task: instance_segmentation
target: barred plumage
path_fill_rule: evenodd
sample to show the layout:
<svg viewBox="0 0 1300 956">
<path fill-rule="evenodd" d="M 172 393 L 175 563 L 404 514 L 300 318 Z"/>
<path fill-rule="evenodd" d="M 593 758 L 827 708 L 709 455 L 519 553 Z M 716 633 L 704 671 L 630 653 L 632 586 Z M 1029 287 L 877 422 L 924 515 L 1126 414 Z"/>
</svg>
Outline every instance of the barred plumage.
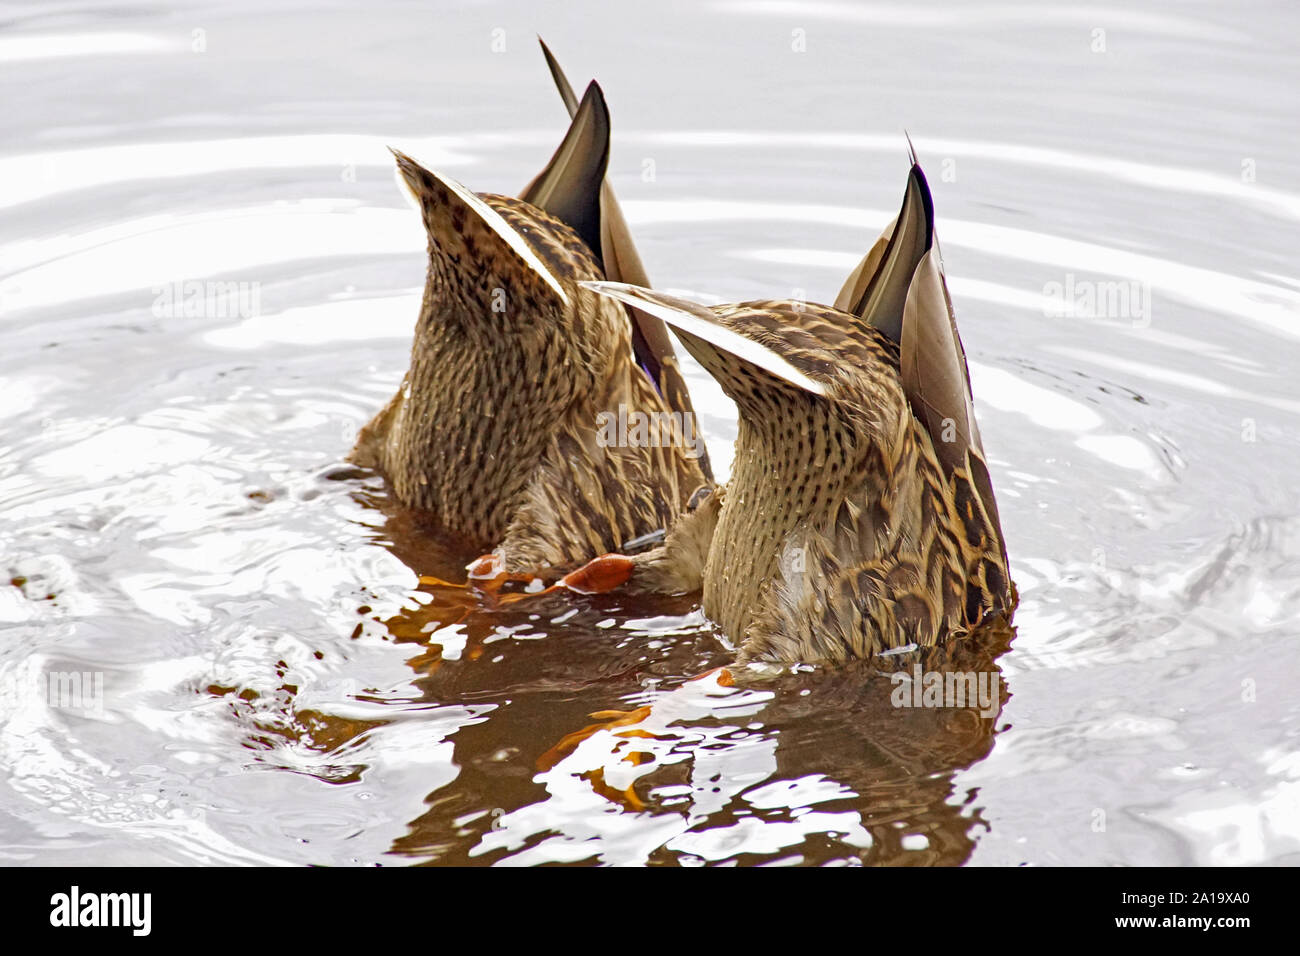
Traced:
<svg viewBox="0 0 1300 956">
<path fill-rule="evenodd" d="M 692 456 L 694 416 L 670 350 L 645 344 L 669 339 L 657 321 L 580 288 L 578 282 L 621 275 L 645 281 L 604 176 L 608 150 L 608 116 L 599 87 L 592 83 L 574 113 L 569 132 L 548 168 L 525 190 L 525 199 L 474 193 L 397 153 L 399 173 L 420 207 L 429 239 L 428 275 L 407 373 L 394 399 L 362 430 L 351 460 L 383 471 L 401 504 L 427 514 L 438 528 L 460 539 L 468 552 L 496 551 L 505 573 L 558 574 L 644 534 L 671 527 L 695 490 L 709 483 L 706 460 Z M 677 413 L 686 426 L 686 441 L 659 448 L 599 441 L 599 416 L 622 407 L 646 413 Z"/>
<path fill-rule="evenodd" d="M 995 613 L 1011 611 L 1014 603 L 1002 533 L 974 416 L 966 365 L 934 244 L 932 203 L 921 170 L 914 164 L 901 214 L 855 271 L 840 298 L 841 308 L 790 301 L 753 302 L 707 308 L 630 286 L 601 282 L 590 287 L 663 317 L 738 407 L 739 421 L 732 475 L 715 503 L 684 518 L 659 551 L 631 559 L 631 588 L 702 587 L 704 611 L 737 643 L 739 661 L 844 661 L 911 644 L 928 646 L 968 631 Z"/>
</svg>

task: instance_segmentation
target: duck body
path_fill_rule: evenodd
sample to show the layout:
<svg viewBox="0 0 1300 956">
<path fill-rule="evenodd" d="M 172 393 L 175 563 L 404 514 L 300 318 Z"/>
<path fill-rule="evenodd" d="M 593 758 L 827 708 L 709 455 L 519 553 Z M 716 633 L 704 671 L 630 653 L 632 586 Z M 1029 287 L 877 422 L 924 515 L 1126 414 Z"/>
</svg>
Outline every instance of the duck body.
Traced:
<svg viewBox="0 0 1300 956">
<path fill-rule="evenodd" d="M 727 484 L 681 521 L 656 552 L 578 570 L 564 582 L 579 591 L 590 580 L 608 581 L 615 566 L 627 587 L 655 591 L 701 589 L 703 612 L 720 626 L 736 648 L 737 662 L 841 662 L 911 645 L 927 646 L 965 634 L 993 616 L 1010 613 L 1015 603 L 998 511 L 975 417 L 967 366 L 938 257 L 930 192 L 915 162 L 900 215 L 853 272 L 833 307 L 793 301 L 766 301 L 707 307 L 627 285 L 597 282 L 589 287 L 660 316 L 736 404 L 739 416 L 732 472 Z"/>
<path fill-rule="evenodd" d="M 739 661 L 843 661 L 910 644 L 929 645 L 968 630 L 1006 603 L 1008 581 L 998 533 L 975 502 L 976 494 L 965 473 L 945 474 L 926 428 L 916 419 L 901 383 L 897 346 L 887 336 L 832 308 L 792 302 L 756 302 L 714 309 L 719 323 L 763 342 L 797 367 L 826 377 L 826 395 L 816 397 L 792 385 L 780 385 L 737 366 L 713 371 L 740 411 L 732 474 L 721 501 L 702 577 L 703 609 L 729 635 L 739 636 Z"/>
<path fill-rule="evenodd" d="M 474 256 L 481 266 L 472 285 L 452 270 L 431 267 L 407 373 L 396 396 L 361 433 L 353 458 L 383 470 L 402 503 L 433 516 L 439 527 L 463 539 L 468 550 L 500 550 L 510 571 L 568 569 L 591 556 L 670 524 L 705 478 L 686 448 L 603 446 L 598 439 L 602 413 L 617 415 L 620 408 L 669 411 L 646 375 L 633 360 L 627 313 L 618 305 L 581 292 L 575 281 L 604 275 L 585 245 L 569 227 L 518 199 L 487 195 L 482 200 L 522 235 L 567 292 L 569 309 L 522 290 L 517 306 L 508 301 L 520 284 L 497 271 L 467 237 L 468 248 L 439 252 Z"/>
<path fill-rule="evenodd" d="M 710 482 L 684 386 L 677 388 L 672 353 L 638 354 L 646 339 L 628 308 L 580 288 L 581 281 L 604 279 L 613 271 L 597 256 L 623 224 L 603 181 L 608 145 L 608 120 L 598 86 L 591 84 L 552 163 L 524 192 L 535 200 L 475 193 L 397 152 L 399 177 L 420 208 L 429 241 L 429 266 L 408 369 L 396 394 L 360 433 L 350 460 L 383 472 L 400 504 L 427 516 L 432 526 L 463 543 L 467 552 L 494 552 L 497 571 L 542 576 L 571 569 L 585 560 L 672 525 L 694 491 Z M 606 442 L 601 422 L 627 412 L 674 415 L 684 425 L 675 442 Z M 631 239 L 615 234 L 624 251 Z M 661 373 L 653 382 L 647 368 Z"/>
</svg>

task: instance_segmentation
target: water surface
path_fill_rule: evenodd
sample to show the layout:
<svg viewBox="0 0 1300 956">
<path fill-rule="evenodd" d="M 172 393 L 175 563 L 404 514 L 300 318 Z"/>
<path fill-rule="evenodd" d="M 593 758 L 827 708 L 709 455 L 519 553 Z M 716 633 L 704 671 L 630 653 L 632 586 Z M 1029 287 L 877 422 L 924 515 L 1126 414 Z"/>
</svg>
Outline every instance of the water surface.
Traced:
<svg viewBox="0 0 1300 956">
<path fill-rule="evenodd" d="M 0 671 L 0 858 L 12 863 L 1182 864 L 1296 862 L 1300 850 L 1299 529 L 1294 490 L 1300 463 L 1299 95 L 1290 4 L 1151 3 L 1143 11 L 1080 4 L 679 3 L 611 15 L 602 5 L 280 3 L 8 3 L 0 17 Z M 865 668 L 796 671 L 761 687 L 714 698 L 680 685 L 730 654 L 690 598 L 648 602 L 614 596 L 468 614 L 417 586 L 417 573 L 456 573 L 445 548 L 408 526 L 377 479 L 344 468 L 342 457 L 403 374 L 423 278 L 423 232 L 392 181 L 390 143 L 480 189 L 515 193 L 547 159 L 566 123 L 532 38 L 541 31 L 577 82 L 598 74 L 614 114 L 612 174 L 652 278 L 661 286 L 735 300 L 792 296 L 827 301 L 897 208 L 906 174 L 905 128 L 925 165 L 1021 601 L 1014 633 L 995 633 L 926 666 L 995 671 L 1003 683 L 997 711 L 892 707 L 890 680 Z M 659 702 L 657 737 L 594 736 L 563 757 L 546 753 L 596 711 Z M 698 367 L 689 369 L 717 468 L 729 463 L 735 412 Z M 225 298 L 195 303 L 185 282 L 232 283 Z M 49 675 L 88 675 L 80 697 Z"/>
</svg>

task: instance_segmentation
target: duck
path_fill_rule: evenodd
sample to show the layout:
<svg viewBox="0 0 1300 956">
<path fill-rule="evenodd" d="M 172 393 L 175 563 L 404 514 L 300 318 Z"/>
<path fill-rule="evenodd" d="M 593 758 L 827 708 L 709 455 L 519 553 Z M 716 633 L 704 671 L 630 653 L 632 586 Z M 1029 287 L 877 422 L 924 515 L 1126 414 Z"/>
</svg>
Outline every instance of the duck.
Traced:
<svg viewBox="0 0 1300 956">
<path fill-rule="evenodd" d="M 638 555 L 604 555 L 561 579 L 555 587 L 574 591 L 701 592 L 702 609 L 735 648 L 735 666 L 708 673 L 725 686 L 741 671 L 794 663 L 837 664 L 930 646 L 967 635 L 997 616 L 1008 620 L 1016 601 L 994 490 L 975 415 L 968 367 L 945 278 L 935 230 L 933 198 L 913 150 L 901 211 L 851 273 L 832 306 L 785 299 L 705 306 L 626 283 L 594 280 L 583 288 L 659 316 L 738 407 L 738 428 L 731 476 L 673 528 L 661 545 Z"/>
<path fill-rule="evenodd" d="M 663 321 L 648 313 L 581 289 L 586 280 L 650 284 L 606 174 L 610 139 L 609 111 L 601 87 L 592 80 L 580 100 L 544 42 L 542 50 L 572 121 L 548 165 L 515 197 L 473 191 L 395 149 L 398 180 L 420 211 L 428 239 L 428 266 L 408 368 L 395 394 L 360 432 L 348 461 L 383 474 L 396 503 L 479 559 L 469 564 L 470 578 L 478 583 L 553 577 L 603 553 L 664 538 L 696 494 L 714 483 L 686 384 Z M 610 440 L 609 422 L 623 413 L 674 423 L 648 440 Z"/>
</svg>

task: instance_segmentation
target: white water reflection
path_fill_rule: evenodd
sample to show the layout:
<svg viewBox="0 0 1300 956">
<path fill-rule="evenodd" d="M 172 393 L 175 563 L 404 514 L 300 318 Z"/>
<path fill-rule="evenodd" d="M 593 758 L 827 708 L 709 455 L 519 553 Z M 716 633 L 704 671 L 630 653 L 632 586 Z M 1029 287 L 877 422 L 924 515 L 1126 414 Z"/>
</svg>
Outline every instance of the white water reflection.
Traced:
<svg viewBox="0 0 1300 956">
<path fill-rule="evenodd" d="M 1068 173 L 1073 177 L 1113 180 L 1163 192 L 1217 198 L 1254 207 L 1267 214 L 1300 221 L 1300 194 L 1228 175 L 1191 168 L 1147 163 L 1111 155 L 1048 148 L 1034 145 L 913 135 L 912 141 L 922 157 L 987 159 L 1002 165 L 1023 166 Z M 897 133 L 881 134 L 833 132 L 736 130 L 703 130 L 663 131 L 638 134 L 629 139 L 651 145 L 679 145 L 700 148 L 739 147 L 760 148 L 784 147 L 871 153 L 903 157 Z"/>
<path fill-rule="evenodd" d="M 186 47 L 177 39 L 164 39 L 160 36 L 121 32 L 103 32 L 99 33 L 55 33 L 0 36 L 0 62 L 10 63 L 57 58 L 114 55 L 136 55 L 150 53 L 176 52 Z"/>
<path fill-rule="evenodd" d="M 123 183 L 165 181 L 171 179 L 282 169 L 300 170 L 328 166 L 339 182 L 344 168 L 363 164 L 390 168 L 391 156 L 382 137 L 354 134 L 313 135 L 227 138 L 157 143 L 144 143 L 0 156 L 0 206 L 13 206 L 54 196 Z M 403 143 L 440 167 L 464 165 L 469 159 L 454 148 L 464 140 L 403 139 Z"/>
<path fill-rule="evenodd" d="M 1110 247 L 1034 231 L 944 217 L 939 226 L 941 245 L 963 247 L 993 256 L 1069 270 L 1135 279 L 1179 302 L 1263 324 L 1276 333 L 1293 338 L 1300 337 L 1300 294 L 1289 288 Z M 818 223 L 872 232 L 871 239 L 893 218 L 893 211 L 809 204 L 757 202 L 738 203 L 716 200 L 628 201 L 623 206 L 633 224 L 696 223 L 709 221 Z M 740 257 L 785 261 L 785 256 L 845 272 L 861 258 L 861 253 L 757 250 L 740 253 Z"/>
</svg>

